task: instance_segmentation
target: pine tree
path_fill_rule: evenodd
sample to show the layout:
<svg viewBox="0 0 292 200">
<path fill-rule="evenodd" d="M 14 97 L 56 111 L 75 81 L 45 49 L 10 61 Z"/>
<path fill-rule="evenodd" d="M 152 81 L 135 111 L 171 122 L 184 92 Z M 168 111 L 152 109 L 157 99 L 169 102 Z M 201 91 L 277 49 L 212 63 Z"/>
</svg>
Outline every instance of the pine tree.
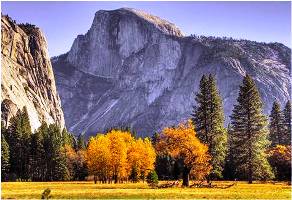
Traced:
<svg viewBox="0 0 292 200">
<path fill-rule="evenodd" d="M 267 125 L 267 118 L 262 112 L 263 104 L 258 91 L 254 82 L 250 76 L 246 75 L 240 88 L 239 95 L 237 99 L 237 103 L 234 107 L 231 117 L 232 131 L 231 130 L 232 138 L 232 144 L 235 159 L 236 173 L 239 178 L 247 179 L 251 184 L 254 179 L 268 179 L 273 177 L 272 171 L 267 159 L 266 151 L 270 143 L 267 138 L 268 134 Z"/>
<path fill-rule="evenodd" d="M 20 130 L 20 126 L 21 110 L 18 110 L 15 116 L 13 116 L 10 120 L 10 126 L 8 127 L 7 136 L 7 141 L 10 147 L 10 152 L 9 150 L 10 156 L 9 154 L 10 160 L 10 166 L 11 164 L 10 171 L 12 176 L 17 178 L 20 177 L 20 176 L 22 172 L 22 150 L 21 152 L 22 145 L 21 138 L 22 140 L 22 135 Z"/>
<path fill-rule="evenodd" d="M 62 132 L 63 145 L 67 145 L 66 144 L 72 147 L 74 147 L 75 140 L 73 135 L 66 130 L 66 128 L 64 128 Z"/>
<path fill-rule="evenodd" d="M 28 115 L 26 107 L 24 107 L 22 111 L 18 110 L 15 116 L 10 119 L 10 125 L 8 129 L 8 136 L 7 140 L 10 147 L 11 170 L 11 174 L 12 172 L 17 177 L 21 179 L 28 180 L 30 177 L 30 138 L 32 133 Z"/>
<path fill-rule="evenodd" d="M 86 149 L 86 144 L 84 136 L 84 134 L 80 134 L 77 139 L 77 150 L 82 150 Z"/>
<path fill-rule="evenodd" d="M 197 106 L 193 109 L 192 119 L 195 126 L 198 138 L 204 143 L 209 145 L 209 152 L 212 157 L 210 162 L 213 168 L 209 176 L 209 179 L 213 179 L 222 178 L 222 174 L 226 153 L 227 133 L 224 127 L 224 115 L 222 101 L 218 90 L 216 85 L 216 81 L 214 77 L 210 74 L 208 78 L 203 74 L 200 84 L 200 91 L 196 96 Z"/>
<path fill-rule="evenodd" d="M 2 123 L 1 124 L 1 173 L 2 179 L 3 181 L 7 180 L 9 172 L 10 163 L 9 162 L 9 146 L 5 138 L 6 132 L 6 130 Z"/>
<path fill-rule="evenodd" d="M 44 145 L 44 135 L 46 134 L 47 128 L 48 128 L 46 123 L 44 122 L 43 121 L 41 125 L 38 129 L 32 136 L 31 139 L 31 172 L 32 180 L 35 181 L 44 181 L 46 168 L 46 161 Z"/>
<path fill-rule="evenodd" d="M 24 105 L 22 112 L 22 119 L 21 123 L 22 131 L 22 139 L 23 157 L 23 161 L 24 163 L 23 168 L 24 166 L 23 173 L 23 179 L 28 180 L 30 177 L 30 159 L 31 151 L 30 147 L 32 131 L 31 128 L 27 109 Z"/>
<path fill-rule="evenodd" d="M 66 165 L 66 159 L 64 145 L 62 136 L 61 131 L 57 124 L 50 124 L 48 128 L 48 133 L 45 135 L 44 140 L 45 154 L 46 154 L 48 170 L 47 173 L 47 179 L 50 180 L 68 180 L 69 178 L 69 172 Z"/>
<path fill-rule="evenodd" d="M 270 145 L 275 146 L 281 144 L 283 144 L 283 130 L 284 132 L 283 125 L 283 119 L 281 111 L 280 105 L 276 100 L 273 104 L 272 110 L 270 116 L 270 140 L 272 144 Z"/>
<path fill-rule="evenodd" d="M 284 138 L 283 144 L 287 145 L 291 145 L 291 102 L 289 101 L 288 100 L 283 111 L 283 118 L 284 134 L 283 138 Z"/>
<path fill-rule="evenodd" d="M 234 145 L 232 135 L 233 137 L 231 126 L 232 125 L 228 124 L 227 133 L 228 137 L 227 138 L 227 153 L 224 167 L 223 174 L 224 180 L 234 180 L 235 178 L 235 166 L 234 162 L 235 158 L 234 148 L 232 145 Z"/>
<path fill-rule="evenodd" d="M 197 106 L 194 106 L 193 109 L 192 120 L 195 126 L 197 136 L 202 142 L 207 143 L 209 140 L 208 134 L 209 130 L 208 121 L 208 114 L 209 108 L 208 104 L 209 100 L 209 94 L 208 96 L 209 91 L 208 82 L 207 76 L 203 75 L 200 81 L 199 88 L 200 88 L 198 94 L 197 92 L 196 97 L 195 99 L 197 103 Z"/>
</svg>

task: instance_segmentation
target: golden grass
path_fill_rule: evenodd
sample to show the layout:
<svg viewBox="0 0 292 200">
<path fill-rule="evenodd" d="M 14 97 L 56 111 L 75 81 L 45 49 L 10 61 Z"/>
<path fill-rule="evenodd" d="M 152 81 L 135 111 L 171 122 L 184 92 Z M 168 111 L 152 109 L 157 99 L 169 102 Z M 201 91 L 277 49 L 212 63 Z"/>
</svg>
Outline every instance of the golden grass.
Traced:
<svg viewBox="0 0 292 200">
<path fill-rule="evenodd" d="M 291 199 L 291 186 L 288 186 L 287 183 L 279 182 L 275 184 L 269 183 L 262 183 L 248 184 L 245 182 L 239 182 L 235 185 L 227 189 L 213 188 L 177 188 L 155 189 L 149 188 L 146 183 L 110 184 L 95 184 L 92 182 L 1 182 L 2 191 L 1 198 L 4 199 L 27 199 L 29 198 L 40 199 L 42 192 L 47 188 L 51 188 L 51 194 L 53 199 L 96 199 L 100 198 L 107 199 L 167 199 Z M 214 182 L 215 185 L 222 186 L 232 185 L 232 182 Z"/>
</svg>

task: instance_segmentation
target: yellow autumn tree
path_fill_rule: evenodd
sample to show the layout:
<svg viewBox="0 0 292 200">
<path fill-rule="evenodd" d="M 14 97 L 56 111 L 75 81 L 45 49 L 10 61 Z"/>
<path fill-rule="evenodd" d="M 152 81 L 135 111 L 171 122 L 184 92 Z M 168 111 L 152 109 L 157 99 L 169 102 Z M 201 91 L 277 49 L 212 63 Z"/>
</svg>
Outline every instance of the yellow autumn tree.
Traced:
<svg viewBox="0 0 292 200">
<path fill-rule="evenodd" d="M 111 153 L 109 148 L 110 142 L 109 138 L 105 135 L 100 134 L 95 137 L 92 137 L 89 142 L 87 150 L 87 161 L 89 172 L 89 173 L 93 175 L 95 183 L 96 183 L 97 179 L 98 179 L 104 183 L 109 179 L 111 172 L 110 161 L 111 157 Z"/>
<path fill-rule="evenodd" d="M 143 139 L 139 138 L 139 139 L 132 142 L 128 150 L 128 172 L 133 170 L 134 168 L 136 171 L 136 176 L 141 178 L 143 181 L 147 175 L 150 171 L 154 169 L 154 164 L 156 157 L 155 149 L 154 148 L 151 143 L 151 142 L 148 137 L 143 140 Z"/>
<path fill-rule="evenodd" d="M 70 145 L 66 144 L 65 143 L 64 150 L 65 148 L 66 161 L 67 167 L 70 174 L 70 178 L 71 180 L 74 176 L 74 163 L 77 159 L 77 155 L 75 151 Z"/>
<path fill-rule="evenodd" d="M 208 153 L 208 147 L 204 144 L 200 142 L 196 135 L 194 130 L 194 126 L 192 124 L 189 120 L 186 124 L 180 124 L 176 127 L 167 128 L 163 129 L 163 130 L 158 139 L 158 142 L 156 146 L 157 151 L 161 154 L 168 154 L 177 159 L 182 159 L 184 164 L 183 171 L 183 186 L 189 186 L 189 177 L 191 173 L 196 179 L 202 179 L 210 173 L 211 167 L 209 163 L 210 157 Z"/>
<path fill-rule="evenodd" d="M 113 130 L 106 134 L 110 142 L 109 149 L 110 153 L 111 151 L 110 163 L 110 167 L 112 171 L 112 175 L 115 183 L 119 182 L 117 181 L 127 179 L 128 174 L 127 165 L 127 153 L 130 143 L 135 139 L 132 137 L 130 132 L 126 132 L 119 130 Z"/>
<path fill-rule="evenodd" d="M 100 134 L 90 139 L 87 150 L 87 158 L 89 171 L 91 175 L 94 175 L 95 181 L 99 180 L 104 183 L 107 181 L 109 182 L 114 181 L 115 183 L 124 181 L 128 179 L 131 173 L 132 167 L 137 167 L 140 176 L 142 175 L 146 176 L 149 170 L 153 169 L 156 156 L 155 151 L 149 139 L 144 139 L 144 140 L 140 138 L 136 140 L 129 131 L 112 130 L 104 135 Z"/>
</svg>

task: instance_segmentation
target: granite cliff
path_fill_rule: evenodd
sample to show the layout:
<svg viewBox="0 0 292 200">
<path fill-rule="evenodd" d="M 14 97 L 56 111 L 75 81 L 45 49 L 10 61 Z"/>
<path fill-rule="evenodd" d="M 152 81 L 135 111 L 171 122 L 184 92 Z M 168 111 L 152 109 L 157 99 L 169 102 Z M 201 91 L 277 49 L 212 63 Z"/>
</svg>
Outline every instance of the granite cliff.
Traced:
<svg viewBox="0 0 292 200">
<path fill-rule="evenodd" d="M 88 136 L 115 127 L 129 127 L 141 136 L 148 136 L 166 126 L 174 125 L 190 117 L 191 109 L 201 76 L 210 73 L 215 74 L 224 104 L 224 109 L 227 123 L 238 94 L 239 84 L 246 73 L 251 74 L 259 88 L 264 104 L 266 114 L 271 110 L 272 102 L 276 99 L 283 103 L 289 99 L 290 85 L 291 49 L 279 43 L 261 43 L 245 40 L 236 40 L 228 38 L 201 37 L 191 36 L 187 37 L 173 24 L 159 18 L 138 10 L 122 8 L 117 10 L 109 11 L 100 10 L 96 13 L 90 30 L 84 35 L 78 35 L 68 53 L 52 58 L 57 87 L 61 98 L 67 127 L 76 134 L 86 132 Z"/>
<path fill-rule="evenodd" d="M 27 24 L 16 24 L 10 17 L 2 15 L 1 18 L 1 112 L 1 119 L 4 123 L 5 127 L 9 125 L 9 119 L 20 109 L 26 106 L 28 111 L 30 121 L 32 129 L 34 130 L 38 128 L 43 120 L 49 124 L 53 123 L 57 123 L 63 128 L 65 124 L 63 112 L 61 108 L 61 103 L 56 88 L 54 75 L 47 49 L 47 45 L 46 40 L 41 30 L 33 25 Z"/>
</svg>

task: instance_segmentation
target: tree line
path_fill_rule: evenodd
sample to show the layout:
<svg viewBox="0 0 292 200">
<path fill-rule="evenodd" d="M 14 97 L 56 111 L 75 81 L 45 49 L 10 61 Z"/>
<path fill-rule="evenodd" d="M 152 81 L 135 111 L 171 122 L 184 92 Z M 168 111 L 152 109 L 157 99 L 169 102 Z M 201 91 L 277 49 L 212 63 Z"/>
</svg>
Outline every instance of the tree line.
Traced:
<svg viewBox="0 0 292 200">
<path fill-rule="evenodd" d="M 32 132 L 26 107 L 21 110 L 18 110 L 15 116 L 10 119 L 10 124 L 8 128 L 1 124 L 1 164 L 2 180 L 37 181 L 77 180 L 83 180 L 87 174 L 87 165 L 85 159 L 85 153 L 86 149 L 84 137 L 80 135 L 77 139 L 65 129 L 61 130 L 57 124 L 53 124 L 47 125 L 44 121 L 35 133 Z"/>
<path fill-rule="evenodd" d="M 42 123 L 39 129 L 33 134 L 30 125 L 26 108 L 18 112 L 10 121 L 10 126 L 6 129 L 2 126 L 1 140 L 2 158 L 2 180 L 22 180 L 43 181 L 66 180 L 82 180 L 89 175 L 93 176 L 95 182 L 99 181 L 104 183 L 132 181 L 149 180 L 158 174 L 159 179 L 183 179 L 183 186 L 189 186 L 189 179 L 201 180 L 205 178 L 208 182 L 215 180 L 230 179 L 247 180 L 250 184 L 254 180 L 290 180 L 291 172 L 291 104 L 289 100 L 282 110 L 278 102 L 274 102 L 269 121 L 263 113 L 263 103 L 255 83 L 249 75 L 245 76 L 240 86 L 237 100 L 230 117 L 231 121 L 227 128 L 224 127 L 224 118 L 223 103 L 214 75 L 202 75 L 194 101 L 195 105 L 192 109 L 192 114 L 189 121 L 180 124 L 176 126 L 164 128 L 160 133 L 156 133 L 150 138 L 138 138 L 129 130 L 112 129 L 105 134 L 99 134 L 90 138 L 87 145 L 81 134 L 77 139 L 72 134 L 60 129 L 58 125 Z"/>
</svg>

